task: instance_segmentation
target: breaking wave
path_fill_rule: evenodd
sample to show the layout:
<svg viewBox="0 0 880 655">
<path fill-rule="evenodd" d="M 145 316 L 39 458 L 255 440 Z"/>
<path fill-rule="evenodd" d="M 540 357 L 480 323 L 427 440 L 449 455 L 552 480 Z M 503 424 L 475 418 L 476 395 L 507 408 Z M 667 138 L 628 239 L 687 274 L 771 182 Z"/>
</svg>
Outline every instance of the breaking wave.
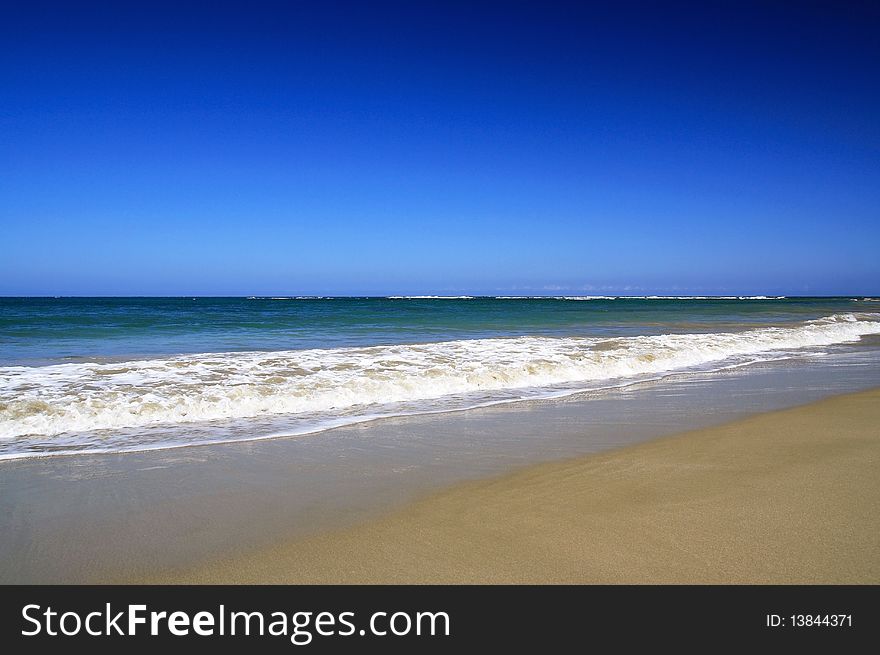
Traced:
<svg viewBox="0 0 880 655">
<path fill-rule="evenodd" d="M 216 438 L 218 421 L 236 421 L 247 426 L 289 416 L 301 420 L 297 434 L 381 416 L 449 410 L 605 386 L 691 369 L 722 368 L 781 358 L 836 344 L 858 341 L 863 335 L 880 334 L 880 313 L 838 314 L 786 327 L 765 327 L 735 332 L 693 333 L 608 338 L 531 336 L 446 341 L 433 343 L 263 352 L 208 353 L 119 362 L 68 363 L 34 367 L 18 366 L 0 367 L 0 459 L 58 452 L 125 450 L 203 442 Z M 202 436 L 181 441 L 166 435 L 181 426 L 202 430 Z M 241 429 L 241 437 L 224 440 L 254 439 L 255 429 Z"/>
</svg>

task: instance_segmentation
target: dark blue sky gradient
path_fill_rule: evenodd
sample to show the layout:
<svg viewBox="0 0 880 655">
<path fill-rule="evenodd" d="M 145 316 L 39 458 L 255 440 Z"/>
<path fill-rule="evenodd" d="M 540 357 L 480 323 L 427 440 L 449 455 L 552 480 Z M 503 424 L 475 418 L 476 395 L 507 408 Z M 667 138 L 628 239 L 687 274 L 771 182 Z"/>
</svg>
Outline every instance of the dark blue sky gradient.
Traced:
<svg viewBox="0 0 880 655">
<path fill-rule="evenodd" d="M 786 3 L 550 5 L 546 3 L 249 3 L 41 4 L 4 5 L 0 31 L 0 295 L 232 295 L 436 293 L 541 294 L 573 293 L 880 294 L 880 5 Z"/>
</svg>

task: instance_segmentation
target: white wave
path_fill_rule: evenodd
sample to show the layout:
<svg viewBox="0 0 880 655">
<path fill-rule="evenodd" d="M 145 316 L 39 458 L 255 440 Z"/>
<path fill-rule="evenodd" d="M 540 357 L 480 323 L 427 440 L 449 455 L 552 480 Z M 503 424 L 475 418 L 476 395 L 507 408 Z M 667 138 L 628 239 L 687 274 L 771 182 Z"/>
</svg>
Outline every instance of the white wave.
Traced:
<svg viewBox="0 0 880 655">
<path fill-rule="evenodd" d="M 113 363 L 72 363 L 35 367 L 0 367 L 0 440 L 32 435 L 49 436 L 64 433 L 293 414 L 347 411 L 361 407 L 374 409 L 393 403 L 434 400 L 445 396 L 488 393 L 629 378 L 697 367 L 734 358 L 761 357 L 781 351 L 857 341 L 863 335 L 880 333 L 880 314 L 843 314 L 803 323 L 790 327 L 765 327 L 740 332 L 673 334 L 614 338 L 526 336 L 368 347 L 269 352 L 213 353 Z"/>
<path fill-rule="evenodd" d="M 462 295 L 452 296 L 430 295 L 397 295 L 395 296 L 387 296 L 386 299 L 395 299 L 399 300 L 404 299 L 410 300 L 415 299 L 441 299 L 454 300 L 458 299 L 465 300 L 474 299 L 474 296 Z"/>
<path fill-rule="evenodd" d="M 618 297 L 614 296 L 601 296 L 596 295 L 592 296 L 564 296 L 558 299 L 570 301 L 580 301 L 603 300 L 614 300 Z"/>
</svg>

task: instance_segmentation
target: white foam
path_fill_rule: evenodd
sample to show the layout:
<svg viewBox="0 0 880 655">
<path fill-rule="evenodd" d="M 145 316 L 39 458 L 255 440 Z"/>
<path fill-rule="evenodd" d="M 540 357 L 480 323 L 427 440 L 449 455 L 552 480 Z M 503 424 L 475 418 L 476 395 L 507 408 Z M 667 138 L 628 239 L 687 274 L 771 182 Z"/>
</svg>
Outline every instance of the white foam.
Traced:
<svg viewBox="0 0 880 655">
<path fill-rule="evenodd" d="M 595 296 L 564 296 L 558 299 L 573 301 L 580 301 L 603 300 L 615 300 L 616 296 Z"/>
<path fill-rule="evenodd" d="M 0 439 L 102 430 L 305 413 L 376 412 L 388 404 L 433 400 L 453 395 L 486 394 L 522 389 L 616 380 L 686 369 L 729 360 L 746 361 L 785 351 L 857 341 L 863 335 L 880 333 L 880 314 L 835 315 L 789 327 L 767 327 L 738 332 L 673 334 L 614 338 L 527 336 L 368 347 L 269 352 L 213 353 L 111 363 L 71 363 L 37 367 L 0 367 Z"/>
</svg>

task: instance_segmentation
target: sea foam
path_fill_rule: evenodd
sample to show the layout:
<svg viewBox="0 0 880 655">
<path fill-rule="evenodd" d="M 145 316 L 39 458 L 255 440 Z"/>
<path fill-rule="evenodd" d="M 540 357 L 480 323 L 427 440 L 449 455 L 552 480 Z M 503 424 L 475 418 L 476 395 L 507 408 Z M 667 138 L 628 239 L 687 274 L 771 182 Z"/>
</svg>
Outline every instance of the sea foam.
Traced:
<svg viewBox="0 0 880 655">
<path fill-rule="evenodd" d="M 417 401 L 431 402 L 445 397 L 478 394 L 484 399 L 502 391 L 508 399 L 518 391 L 618 380 L 721 364 L 742 364 L 772 356 L 860 340 L 861 336 L 880 333 L 880 313 L 840 314 L 785 327 L 765 327 L 735 332 L 690 333 L 610 338 L 529 336 L 448 341 L 432 343 L 263 352 L 210 353 L 107 363 L 69 363 L 34 367 L 18 366 L 0 367 L 0 440 L 139 427 L 285 415 L 333 413 L 377 413 L 390 404 Z"/>
</svg>

